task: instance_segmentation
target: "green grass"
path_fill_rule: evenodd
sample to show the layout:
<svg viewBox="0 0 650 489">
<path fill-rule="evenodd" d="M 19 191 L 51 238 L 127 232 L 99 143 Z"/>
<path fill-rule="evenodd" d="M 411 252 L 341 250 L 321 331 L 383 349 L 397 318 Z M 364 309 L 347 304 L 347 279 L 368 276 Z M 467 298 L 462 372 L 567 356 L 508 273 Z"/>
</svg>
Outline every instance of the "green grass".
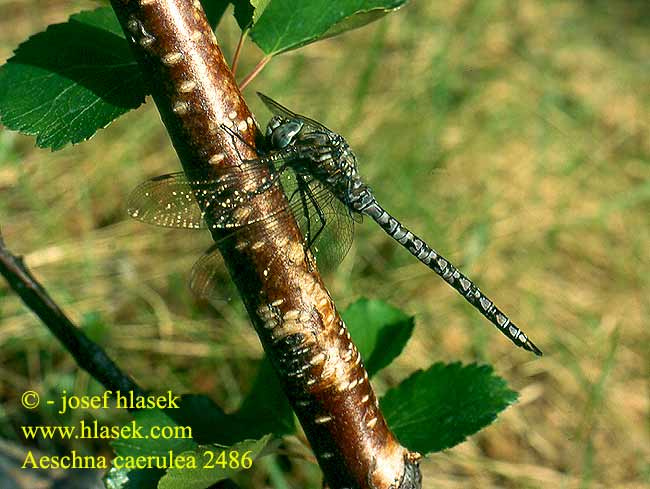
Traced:
<svg viewBox="0 0 650 489">
<path fill-rule="evenodd" d="M 521 400 L 489 428 L 462 445 L 422 462 L 427 488 L 650 488 L 649 326 L 650 308 L 650 106 L 648 22 L 650 7 L 642 0 L 457 1 L 416 2 L 377 24 L 276 58 L 245 93 L 261 124 L 268 116 L 253 93 L 259 89 L 288 106 L 342 132 L 356 151 L 362 173 L 387 208 L 459 266 L 520 325 L 546 353 L 540 361 L 515 349 L 452 290 L 368 222 L 357 227 L 355 243 L 345 263 L 325 281 L 341 309 L 362 295 L 387 300 L 417 316 L 416 333 L 405 354 L 374 383 L 380 389 L 437 360 L 487 361 L 521 393 Z M 146 178 L 180 168 L 151 102 L 146 107 L 121 119 L 87 143 L 55 153 L 34 149 L 33 139 L 0 131 L 0 227 L 11 250 L 25 255 L 28 264 L 75 321 L 96 312 L 105 324 L 100 340 L 119 364 L 146 387 L 208 393 L 226 407 L 234 407 L 251 379 L 261 347 L 240 308 L 224 306 L 217 318 L 192 300 L 185 285 L 191 264 L 209 244 L 208 235 L 158 229 L 129 221 L 122 206 L 130 190 Z M 18 440 L 16 428 L 26 419 L 17 402 L 22 390 L 73 389 L 78 395 L 98 389 L 13 295 L 0 284 L 0 432 L 5 439 Z M 1 4 L 0 60 L 28 35 L 90 3 L 16 1 Z M 292 463 L 285 481 L 289 487 L 317 487 L 315 471 L 301 461 Z M 278 459 L 259 469 L 251 487 L 263 487 L 267 477 L 278 480 L 287 463 Z M 219 35 L 229 56 L 238 37 L 230 21 Z M 262 56 L 250 43 L 245 50 L 240 77 Z M 56 422 L 56 417 L 43 412 L 43 422 Z"/>
</svg>

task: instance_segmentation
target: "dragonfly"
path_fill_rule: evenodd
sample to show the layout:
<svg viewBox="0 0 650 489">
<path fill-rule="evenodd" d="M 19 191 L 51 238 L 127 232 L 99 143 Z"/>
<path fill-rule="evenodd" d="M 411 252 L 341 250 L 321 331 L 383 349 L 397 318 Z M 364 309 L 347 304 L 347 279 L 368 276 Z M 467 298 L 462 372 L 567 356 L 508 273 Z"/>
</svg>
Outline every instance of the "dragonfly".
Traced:
<svg viewBox="0 0 650 489">
<path fill-rule="evenodd" d="M 271 230 L 282 225 L 289 216 L 295 216 L 304 235 L 304 246 L 315 254 L 320 267 L 330 268 L 336 266 L 346 254 L 352 243 L 354 224 L 366 216 L 373 220 L 392 238 L 416 258 L 448 283 L 515 345 L 539 356 L 543 353 L 514 322 L 464 274 L 446 258 L 412 232 L 380 205 L 369 186 L 360 177 L 356 156 L 343 136 L 314 120 L 291 111 L 266 95 L 257 94 L 273 115 L 267 125 L 265 135 L 265 153 L 255 160 L 243 160 L 236 168 L 225 167 L 222 174 L 206 178 L 176 173 L 154 178 L 140 185 L 129 198 L 128 211 L 132 217 L 148 223 L 166 227 L 197 228 L 210 226 L 215 229 L 239 230 L 265 220 Z M 200 296 L 207 296 L 216 286 L 213 279 L 220 260 L 218 251 L 214 245 L 193 267 L 190 287 Z M 288 197 L 286 206 L 262 216 L 251 217 L 251 202 L 276 186 L 282 187 Z"/>
</svg>

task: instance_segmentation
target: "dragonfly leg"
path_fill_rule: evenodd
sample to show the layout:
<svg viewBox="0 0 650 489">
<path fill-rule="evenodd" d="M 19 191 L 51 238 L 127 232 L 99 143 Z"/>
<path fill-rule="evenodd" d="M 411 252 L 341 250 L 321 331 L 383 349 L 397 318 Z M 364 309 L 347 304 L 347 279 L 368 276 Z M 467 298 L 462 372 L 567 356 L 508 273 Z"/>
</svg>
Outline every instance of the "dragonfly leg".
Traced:
<svg viewBox="0 0 650 489">
<path fill-rule="evenodd" d="M 311 243 L 311 220 L 309 216 L 308 203 L 305 194 L 304 189 L 300 189 L 300 193 L 299 193 L 303 211 L 303 214 L 306 220 L 306 228 L 305 238 L 307 243 L 307 247 L 309 247 Z"/>
<path fill-rule="evenodd" d="M 234 147 L 238 155 L 241 162 L 246 161 L 242 156 L 237 147 L 236 138 L 253 151 L 257 152 L 256 148 L 251 145 L 245 140 L 236 132 L 229 127 L 224 124 L 221 124 L 220 127 L 231 136 Z"/>
<path fill-rule="evenodd" d="M 326 218 L 311 189 L 307 181 L 301 176 L 297 176 L 298 185 L 301 192 L 301 197 L 303 200 L 303 206 L 306 219 L 307 217 L 308 235 L 308 239 L 307 246 L 310 250 L 324 229 L 326 224 Z M 305 200 L 305 196 L 309 199 L 315 210 L 320 222 L 320 226 L 313 236 L 311 236 L 310 229 L 310 221 L 307 209 L 307 204 Z"/>
<path fill-rule="evenodd" d="M 299 194 L 300 190 L 301 189 L 295 189 L 292 193 L 290 197 L 288 198 L 289 202 L 292 202 L 296 195 L 297 194 Z"/>
</svg>

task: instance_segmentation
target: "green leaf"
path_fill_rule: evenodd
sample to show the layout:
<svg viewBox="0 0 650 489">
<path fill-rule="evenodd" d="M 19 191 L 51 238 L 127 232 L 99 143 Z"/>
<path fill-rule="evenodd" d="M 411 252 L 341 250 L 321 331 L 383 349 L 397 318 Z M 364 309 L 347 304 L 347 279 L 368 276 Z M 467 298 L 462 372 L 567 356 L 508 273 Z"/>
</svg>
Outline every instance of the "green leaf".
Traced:
<svg viewBox="0 0 650 489">
<path fill-rule="evenodd" d="M 361 353 L 368 374 L 372 376 L 392 362 L 402 351 L 411 336 L 414 326 L 414 318 L 405 314 L 400 310 L 381 301 L 361 299 L 345 309 L 342 315 L 354 342 Z"/>
<path fill-rule="evenodd" d="M 280 436 L 295 431 L 295 424 L 292 410 L 269 360 L 265 357 L 261 363 L 256 379 L 250 391 L 236 414 L 236 418 L 243 424 L 255 424 L 254 431 L 250 431 L 246 436 L 250 438 L 259 438 L 260 434 L 273 433 Z"/>
<path fill-rule="evenodd" d="M 449 448 L 463 441 L 468 436 L 478 431 L 495 420 L 498 413 L 517 400 L 517 393 L 509 389 L 503 379 L 494 375 L 491 366 L 471 364 L 463 367 L 460 363 L 443 364 L 437 363 L 425 371 L 417 371 L 398 386 L 388 392 L 381 400 L 380 404 L 389 426 L 403 445 L 412 450 L 425 454 Z"/>
<path fill-rule="evenodd" d="M 123 426 L 141 427 L 139 432 L 144 438 L 133 437 L 131 436 L 114 440 L 111 444 L 117 455 L 123 458 L 121 462 L 123 466 L 130 463 L 129 457 L 137 457 L 155 455 L 167 458 L 171 451 L 175 457 L 184 452 L 196 449 L 198 445 L 192 439 L 179 437 L 163 438 L 152 438 L 148 436 L 152 427 L 172 427 L 180 426 L 162 411 L 157 409 L 137 411 L 133 413 L 134 420 L 129 424 Z M 157 487 L 158 482 L 165 472 L 161 469 L 146 469 L 118 468 L 113 467 L 106 476 L 105 481 L 107 489 L 147 489 Z"/>
<path fill-rule="evenodd" d="M 229 0 L 201 0 L 202 5 L 209 23 L 214 30 L 218 25 L 230 2 Z"/>
<path fill-rule="evenodd" d="M 251 2 L 247 0 L 232 0 L 231 2 L 234 6 L 234 16 L 241 30 L 244 30 L 250 26 L 252 22 L 255 9 Z"/>
<path fill-rule="evenodd" d="M 384 14 L 401 7 L 408 0 L 311 0 L 307 2 L 296 2 L 292 0 L 271 0 L 253 25 L 251 32 L 252 40 L 268 55 L 276 54 L 303 46 L 326 36 L 331 36 L 353 28 L 359 27 L 380 17 Z"/>
<path fill-rule="evenodd" d="M 232 0 L 234 7 L 234 15 L 239 26 L 243 30 L 249 27 L 257 21 L 267 7 L 271 0 Z"/>
<path fill-rule="evenodd" d="M 181 425 L 192 426 L 195 440 L 201 444 L 215 443 L 230 444 L 243 439 L 257 439 L 268 433 L 272 433 L 278 436 L 294 432 L 295 428 L 293 413 L 269 362 L 265 359 L 261 364 L 254 384 L 238 410 L 231 414 L 227 414 L 208 397 L 200 395 L 189 395 L 183 396 L 180 410 L 168 413 Z"/>
<path fill-rule="evenodd" d="M 46 31 L 36 34 L 19 46 L 14 55 L 0 70 L 0 118 L 8 128 L 37 136 L 36 145 L 58 149 L 69 143 L 78 143 L 91 137 L 97 130 L 106 126 L 116 118 L 143 103 L 146 91 L 141 72 L 133 57 L 111 8 L 100 8 L 71 16 L 68 22 L 49 26 Z"/>
<path fill-rule="evenodd" d="M 253 23 L 257 22 L 266 9 L 271 1 L 272 0 L 251 0 L 251 4 L 252 4 L 254 8 Z"/>
<path fill-rule="evenodd" d="M 341 21 L 333 25 L 322 37 L 325 38 L 333 37 L 347 31 L 359 28 L 376 21 L 379 20 L 389 13 L 399 9 L 402 5 L 394 8 L 374 8 L 364 11 L 360 11 L 353 15 L 345 18 Z"/>
<path fill-rule="evenodd" d="M 272 436 L 268 435 L 258 440 L 246 440 L 226 448 L 214 446 L 203 446 L 182 455 L 187 458 L 193 458 L 197 468 L 193 469 L 179 469 L 173 468 L 167 471 L 166 475 L 159 482 L 158 489 L 204 489 L 219 481 L 229 478 L 241 471 L 248 470 L 240 465 L 245 455 L 253 461 L 258 457 Z M 221 453 L 223 453 L 225 465 L 221 466 L 219 462 Z M 235 460 L 239 466 L 235 467 Z"/>
</svg>

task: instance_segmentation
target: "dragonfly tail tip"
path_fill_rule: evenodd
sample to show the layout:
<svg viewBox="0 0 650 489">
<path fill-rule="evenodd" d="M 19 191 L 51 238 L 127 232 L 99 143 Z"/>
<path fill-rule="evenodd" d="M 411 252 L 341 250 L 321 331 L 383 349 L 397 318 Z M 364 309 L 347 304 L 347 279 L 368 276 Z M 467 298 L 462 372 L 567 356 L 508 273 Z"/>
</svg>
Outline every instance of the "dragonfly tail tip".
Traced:
<svg viewBox="0 0 650 489">
<path fill-rule="evenodd" d="M 543 356 L 543 353 L 529 338 L 523 346 L 526 350 L 530 351 L 535 354 L 535 355 L 540 357 Z"/>
</svg>

